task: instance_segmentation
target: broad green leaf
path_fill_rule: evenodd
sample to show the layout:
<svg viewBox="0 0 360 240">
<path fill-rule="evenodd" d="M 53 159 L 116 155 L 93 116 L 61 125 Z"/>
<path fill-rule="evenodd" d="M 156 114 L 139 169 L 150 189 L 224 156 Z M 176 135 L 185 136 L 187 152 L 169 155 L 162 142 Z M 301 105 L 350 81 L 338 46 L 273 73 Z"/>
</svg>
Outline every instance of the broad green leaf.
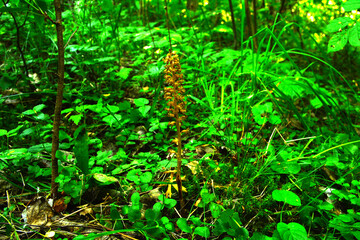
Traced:
<svg viewBox="0 0 360 240">
<path fill-rule="evenodd" d="M 171 39 L 177 42 L 182 42 L 182 38 L 181 34 L 178 33 L 174 31 L 172 31 L 171 35 Z"/>
<path fill-rule="evenodd" d="M 350 0 L 346 1 L 345 3 L 343 3 L 342 7 L 343 7 L 345 11 L 351 11 L 356 10 L 360 8 L 360 0 Z"/>
<path fill-rule="evenodd" d="M 320 210 L 324 210 L 329 211 L 333 209 L 334 207 L 331 203 L 325 202 L 322 203 L 317 206 Z"/>
<path fill-rule="evenodd" d="M 354 21 L 351 18 L 347 17 L 340 17 L 331 21 L 326 27 L 326 31 L 334 33 L 334 32 L 338 32 L 339 30 L 344 28 Z"/>
<path fill-rule="evenodd" d="M 326 164 L 324 165 L 329 166 L 336 166 L 339 162 L 339 158 L 336 156 L 330 156 L 326 158 Z"/>
<path fill-rule="evenodd" d="M 192 230 L 188 224 L 187 225 L 187 220 L 184 218 L 179 218 L 176 223 L 177 225 L 181 230 L 182 231 L 186 233 L 192 233 Z"/>
<path fill-rule="evenodd" d="M 117 71 L 116 76 L 118 76 L 124 80 L 125 80 L 127 79 L 129 75 L 132 70 L 131 68 L 122 68 L 118 73 Z"/>
<path fill-rule="evenodd" d="M 139 99 L 134 99 L 134 102 L 137 107 L 141 107 L 146 105 L 149 104 L 149 100 L 145 98 L 137 98 Z"/>
<path fill-rule="evenodd" d="M 146 183 L 150 183 L 152 179 L 152 175 L 151 172 L 146 172 L 140 175 L 140 182 L 144 184 Z"/>
<path fill-rule="evenodd" d="M 122 118 L 122 115 L 118 114 L 111 115 L 111 114 L 107 116 L 102 119 L 104 122 L 108 123 L 110 127 L 114 126 L 112 125 L 118 123 L 118 120 L 119 122 Z"/>
<path fill-rule="evenodd" d="M 71 120 L 77 125 L 79 125 L 79 123 L 81 120 L 83 116 L 82 114 L 76 114 L 78 115 L 74 115 L 70 116 L 69 120 Z"/>
<path fill-rule="evenodd" d="M 294 193 L 290 191 L 282 190 L 275 190 L 272 192 L 272 196 L 274 200 L 284 202 L 293 206 L 301 206 L 301 201 L 299 197 Z"/>
<path fill-rule="evenodd" d="M 38 113 L 38 115 L 34 116 L 35 119 L 40 120 L 45 120 L 48 115 L 43 113 Z"/>
<path fill-rule="evenodd" d="M 357 47 L 359 47 L 360 45 L 360 23 L 358 23 L 354 25 L 349 31 L 349 42 L 352 46 Z"/>
<path fill-rule="evenodd" d="M 277 84 L 279 90 L 280 90 L 285 94 L 292 98 L 294 98 L 302 95 L 305 90 L 306 92 L 306 90 L 301 81 L 301 80 L 302 79 L 289 77 L 281 80 L 276 83 L 276 86 Z"/>
<path fill-rule="evenodd" d="M 328 47 L 328 53 L 335 52 L 343 49 L 345 46 L 348 40 L 348 30 L 344 30 L 341 32 L 337 33 L 329 40 Z"/>
<path fill-rule="evenodd" d="M 210 210 L 213 218 L 217 218 L 219 217 L 221 212 L 221 208 L 218 204 L 211 202 L 210 205 Z"/>
<path fill-rule="evenodd" d="M 157 211 L 155 211 L 152 209 L 147 209 L 145 213 L 145 216 L 146 220 L 150 221 L 154 221 L 158 218 L 158 214 L 159 215 Z"/>
<path fill-rule="evenodd" d="M 107 185 L 118 182 L 118 179 L 112 176 L 109 176 L 105 174 L 99 173 L 94 173 L 94 179 L 95 179 L 100 182 L 104 185 L 104 184 Z"/>
<path fill-rule="evenodd" d="M 134 222 L 140 219 L 141 217 L 141 213 L 139 209 L 135 208 L 133 206 L 129 208 L 128 217 L 130 222 Z"/>
<path fill-rule="evenodd" d="M 314 97 L 316 98 L 310 100 L 311 105 L 316 109 L 320 108 L 324 105 L 323 104 L 318 97 Z"/>
<path fill-rule="evenodd" d="M 134 169 L 130 171 L 129 171 L 126 178 L 131 181 L 132 181 L 136 184 L 139 184 L 140 182 L 140 177 L 139 177 L 141 173 L 141 170 L 139 169 Z"/>
<path fill-rule="evenodd" d="M 87 175 L 89 172 L 89 159 L 87 133 L 86 129 L 84 125 L 82 125 L 78 131 L 78 135 L 76 137 L 74 149 L 75 156 L 77 161 L 76 164 L 79 167 L 83 174 Z"/>
<path fill-rule="evenodd" d="M 344 152 L 347 154 L 355 155 L 355 154 L 359 152 L 359 150 L 358 152 L 359 148 L 358 146 L 354 144 L 349 144 L 351 145 L 347 145 L 342 148 L 344 148 Z"/>
<path fill-rule="evenodd" d="M 279 173 L 284 174 L 296 174 L 300 172 L 301 168 L 300 164 L 295 161 L 275 161 L 271 163 L 271 169 Z"/>
<path fill-rule="evenodd" d="M 46 151 L 51 152 L 51 150 L 52 144 L 50 143 L 43 143 L 45 144 L 40 144 L 31 146 L 28 150 L 30 153 L 37 153 L 42 151 Z"/>
<path fill-rule="evenodd" d="M 167 222 L 169 223 L 164 224 L 165 227 L 168 231 L 173 232 L 175 231 L 175 227 L 173 223 L 171 222 Z"/>
<path fill-rule="evenodd" d="M 145 106 L 143 106 L 138 109 L 142 116 L 142 117 L 146 117 L 148 112 L 150 111 L 151 107 L 152 106 L 147 105 Z"/>
<path fill-rule="evenodd" d="M 0 138 L 2 136 L 6 136 L 7 134 L 7 130 L 3 129 L 0 129 Z M 24 133 L 26 131 L 25 129 Z"/>
<path fill-rule="evenodd" d="M 36 106 L 33 108 L 33 109 L 35 113 L 37 113 L 42 112 L 40 111 L 46 107 L 46 105 L 44 104 L 40 104 Z"/>
<path fill-rule="evenodd" d="M 35 131 L 35 129 L 33 128 L 27 128 L 29 129 L 25 129 L 20 135 L 20 137 L 24 137 L 34 133 Z M 1 133 L 1 129 L 0 132 L 0 136 L 2 136 Z"/>
<path fill-rule="evenodd" d="M 31 115 L 35 114 L 34 110 L 27 110 L 23 112 L 22 113 L 22 114 L 27 115 Z"/>
<path fill-rule="evenodd" d="M 278 115 L 272 114 L 271 114 L 269 118 L 269 122 L 274 125 L 279 124 L 281 123 L 281 119 Z"/>
<path fill-rule="evenodd" d="M 297 223 L 293 222 L 288 224 L 280 222 L 280 223 L 277 224 L 277 229 L 282 239 L 287 240 L 307 240 L 308 238 L 306 229 L 301 225 Z"/>
<path fill-rule="evenodd" d="M 122 102 L 118 104 L 119 110 L 121 111 L 125 111 L 131 108 L 131 104 L 127 101 L 123 102 Z"/>
<path fill-rule="evenodd" d="M 138 205 L 140 202 L 140 194 L 138 192 L 134 192 L 136 193 L 133 193 L 131 197 L 131 201 L 133 205 Z"/>
<path fill-rule="evenodd" d="M 196 227 L 194 231 L 194 234 L 196 234 L 206 238 L 210 237 L 210 231 L 208 227 Z"/>
<path fill-rule="evenodd" d="M 207 204 L 213 201 L 215 198 L 214 194 L 212 194 L 207 192 L 203 192 L 205 193 L 201 193 L 202 201 L 206 204 Z"/>
<path fill-rule="evenodd" d="M 176 206 L 177 201 L 173 199 L 166 198 L 164 195 L 161 195 L 157 198 L 164 203 L 165 207 L 168 207 L 166 208 L 170 209 Z"/>
<path fill-rule="evenodd" d="M 107 113 L 115 113 L 119 111 L 121 109 L 117 106 L 111 105 L 108 104 L 107 106 L 103 108 L 103 111 Z"/>
</svg>

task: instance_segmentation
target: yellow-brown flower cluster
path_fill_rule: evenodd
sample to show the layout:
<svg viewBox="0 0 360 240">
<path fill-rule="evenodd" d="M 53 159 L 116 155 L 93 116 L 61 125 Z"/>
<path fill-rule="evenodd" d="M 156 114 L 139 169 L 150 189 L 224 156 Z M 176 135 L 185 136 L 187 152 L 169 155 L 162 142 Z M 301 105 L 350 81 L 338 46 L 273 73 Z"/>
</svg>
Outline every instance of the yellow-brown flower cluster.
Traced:
<svg viewBox="0 0 360 240">
<path fill-rule="evenodd" d="M 168 116 L 175 118 L 175 121 L 169 122 L 169 125 L 176 125 L 176 130 L 177 134 L 176 138 L 172 141 L 177 145 L 177 164 L 176 177 L 177 187 L 179 194 L 179 199 L 182 210 L 185 205 L 183 197 L 183 191 L 181 175 L 182 156 L 182 152 L 181 133 L 185 132 L 181 130 L 181 123 L 186 117 L 185 113 L 186 113 L 185 107 L 186 103 L 184 99 L 184 95 L 185 91 L 182 85 L 183 81 L 184 82 L 178 55 L 170 50 L 164 60 L 166 64 L 165 71 L 165 81 L 168 86 L 165 89 L 165 100 L 167 100 L 167 106 Z M 171 185 L 169 185 L 165 196 L 171 196 Z"/>
<path fill-rule="evenodd" d="M 184 115 L 186 112 L 186 103 L 184 100 L 184 96 L 185 91 L 182 85 L 184 81 L 183 79 L 183 75 L 181 72 L 181 67 L 178 55 L 170 50 L 170 51 L 165 58 L 164 61 L 166 65 L 164 72 L 165 72 L 165 81 L 168 86 L 169 87 L 165 87 L 165 98 L 168 102 L 167 101 L 168 108 L 166 108 L 169 117 L 174 117 L 176 121 L 168 123 L 170 125 L 174 125 L 178 122 L 181 127 L 181 122 L 187 117 Z"/>
</svg>

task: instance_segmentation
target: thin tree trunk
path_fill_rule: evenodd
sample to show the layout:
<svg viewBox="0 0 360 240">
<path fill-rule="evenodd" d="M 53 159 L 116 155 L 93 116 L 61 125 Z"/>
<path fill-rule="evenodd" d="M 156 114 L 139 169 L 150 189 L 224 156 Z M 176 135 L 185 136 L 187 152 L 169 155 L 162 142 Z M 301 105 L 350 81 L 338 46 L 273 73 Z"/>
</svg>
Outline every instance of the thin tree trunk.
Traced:
<svg viewBox="0 0 360 240">
<path fill-rule="evenodd" d="M 246 19 L 248 31 L 248 37 L 253 35 L 254 34 L 253 31 L 252 23 L 251 14 L 250 12 L 248 0 L 245 0 L 245 7 Z"/>
<path fill-rule="evenodd" d="M 237 33 L 235 20 L 234 13 L 233 9 L 232 0 L 229 0 L 229 4 L 231 15 L 232 25 L 234 36 L 234 48 L 236 51 L 237 47 Z"/>
<path fill-rule="evenodd" d="M 58 47 L 58 76 L 57 93 L 54 114 L 53 132 L 51 157 L 52 165 L 51 191 L 53 198 L 56 198 L 58 190 L 58 185 L 55 181 L 58 175 L 58 161 L 56 157 L 56 153 L 59 147 L 59 131 L 61 112 L 63 96 L 64 80 L 64 51 L 63 32 L 61 2 L 60 0 L 54 0 L 54 4 L 56 16 L 57 45 Z"/>
</svg>

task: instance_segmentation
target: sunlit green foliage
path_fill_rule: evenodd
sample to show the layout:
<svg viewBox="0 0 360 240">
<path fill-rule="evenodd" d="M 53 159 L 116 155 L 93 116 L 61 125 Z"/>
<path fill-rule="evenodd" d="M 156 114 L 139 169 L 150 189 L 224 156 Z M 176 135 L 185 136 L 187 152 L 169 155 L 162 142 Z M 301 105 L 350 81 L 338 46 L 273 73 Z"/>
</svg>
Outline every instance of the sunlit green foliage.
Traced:
<svg viewBox="0 0 360 240">
<path fill-rule="evenodd" d="M 283 1 L 256 1 L 257 23 L 255 34 L 251 36 L 245 9 L 245 0 L 233 0 L 237 40 L 233 29 L 229 1 L 168 1 L 169 30 L 167 26 L 163 1 L 97 0 L 64 1 L 63 10 L 65 49 L 65 87 L 60 135 L 58 184 L 71 213 L 77 205 L 88 203 L 97 204 L 106 201 L 107 209 L 95 212 L 91 219 L 105 228 L 96 237 L 133 231 L 149 239 L 194 239 L 218 237 L 224 239 L 359 239 L 359 130 L 360 126 L 359 81 L 359 1 Z M 0 235 L 14 236 L 25 229 L 19 213 L 34 195 L 46 196 L 50 190 L 50 159 L 53 111 L 56 93 L 57 72 L 56 37 L 52 2 L 43 0 L 27 1 L 8 0 L 0 5 L 0 219 Z M 175 120 L 168 116 L 166 100 L 164 96 L 164 59 L 169 50 L 169 32 L 173 49 L 179 57 L 182 71 L 187 120 L 183 121 L 182 146 L 182 177 L 186 215 L 179 215 L 178 191 L 174 176 L 177 161 L 173 151 L 176 130 L 168 123 Z M 85 239 L 83 232 L 75 232 L 75 239 Z M 173 194 L 172 198 L 163 197 L 169 187 Z M 254 7 L 250 1 L 250 12 L 254 15 Z M 57 232 L 57 239 L 66 237 Z"/>
</svg>

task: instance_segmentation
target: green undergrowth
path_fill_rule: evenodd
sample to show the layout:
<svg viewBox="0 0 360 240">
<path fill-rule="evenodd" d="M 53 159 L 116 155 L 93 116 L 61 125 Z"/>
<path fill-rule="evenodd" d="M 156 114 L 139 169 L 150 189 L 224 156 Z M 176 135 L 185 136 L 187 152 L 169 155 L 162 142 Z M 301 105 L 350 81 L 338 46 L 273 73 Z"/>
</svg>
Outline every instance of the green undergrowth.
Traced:
<svg viewBox="0 0 360 240">
<path fill-rule="evenodd" d="M 111 21 L 97 12 L 90 12 L 98 6 L 93 2 L 89 8 L 79 13 L 76 6 L 64 12 L 64 25 L 72 27 L 74 18 L 79 20 L 81 34 L 75 34 L 66 49 L 66 82 L 60 130 L 60 145 L 57 154 L 60 175 L 56 180 L 67 204 L 69 213 L 82 204 L 99 204 L 108 196 L 107 209 L 95 213 L 92 220 L 105 228 L 101 233 L 84 234 L 77 231 L 74 239 L 91 239 L 112 234 L 125 234 L 135 232 L 145 239 L 324 239 L 360 239 L 359 154 L 359 89 L 352 78 L 346 79 L 346 69 L 337 69 L 325 53 L 301 47 L 292 28 L 294 24 L 278 18 L 272 24 L 257 31 L 258 48 L 254 48 L 252 38 L 242 41 L 239 49 L 234 50 L 230 44 L 231 32 L 219 36 L 220 26 L 212 32 L 178 23 L 178 29 L 170 31 L 174 50 L 179 55 L 184 77 L 185 99 L 187 103 L 187 117 L 182 127 L 189 130 L 183 135 L 183 156 L 182 169 L 185 209 L 179 209 L 174 171 L 178 162 L 172 151 L 175 134 L 174 127 L 169 125 L 163 92 L 164 86 L 163 71 L 165 65 L 162 60 L 168 51 L 168 30 L 163 20 L 155 21 L 144 27 L 139 20 L 123 24 Z M 1 81 L 0 144 L 0 185 L 5 187 L 0 193 L 0 221 L 5 226 L 0 228 L 6 235 L 16 236 L 19 229 L 26 229 L 19 214 L 25 207 L 22 199 L 38 195 L 45 196 L 50 192 L 52 119 L 55 93 L 55 61 L 52 55 L 55 45 L 50 41 L 54 36 L 47 25 L 42 25 L 41 33 L 49 38 L 29 40 L 37 52 L 28 60 L 34 75 L 21 81 L 15 71 L 21 65 L 12 59 L 8 59 L 3 67 L 10 81 Z M 102 10 L 113 16 L 128 16 L 125 9 L 106 7 Z M 310 46 L 319 46 L 309 31 L 303 31 L 303 39 Z M 198 17 L 206 21 L 211 17 L 205 14 Z M 44 53 L 41 45 L 47 45 L 49 53 Z M 65 239 L 60 232 L 56 234 L 57 239 Z M 165 197 L 170 188 L 172 193 L 170 198 Z M 29 84 L 38 90 L 30 92 Z M 244 22 L 239 27 L 244 30 Z"/>
</svg>

